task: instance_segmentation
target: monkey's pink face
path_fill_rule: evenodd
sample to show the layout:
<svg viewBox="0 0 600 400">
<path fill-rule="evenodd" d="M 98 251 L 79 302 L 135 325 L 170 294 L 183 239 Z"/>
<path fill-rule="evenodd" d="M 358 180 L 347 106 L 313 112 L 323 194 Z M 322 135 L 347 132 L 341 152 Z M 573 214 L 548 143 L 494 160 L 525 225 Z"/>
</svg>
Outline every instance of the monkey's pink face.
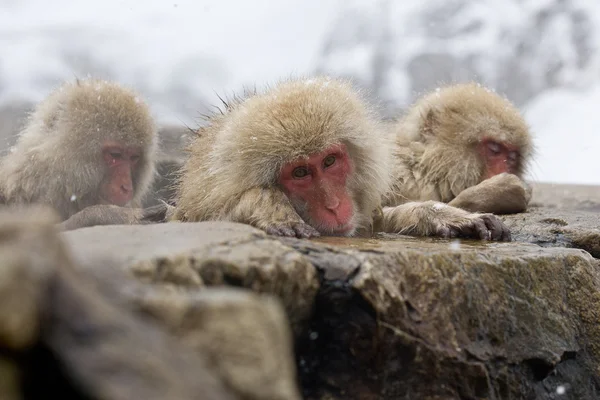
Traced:
<svg viewBox="0 0 600 400">
<path fill-rule="evenodd" d="M 106 168 L 106 172 L 100 190 L 100 196 L 106 203 L 122 206 L 127 205 L 132 199 L 134 195 L 133 176 L 138 163 L 141 157 L 141 152 L 139 149 L 127 148 L 116 142 L 106 142 L 102 149 L 102 155 Z"/>
<path fill-rule="evenodd" d="M 485 164 L 484 179 L 490 178 L 494 176 L 505 172 L 513 174 L 518 174 L 520 170 L 520 152 L 518 147 L 511 145 L 497 142 L 490 139 L 483 139 L 479 145 L 479 151 L 483 158 Z"/>
<path fill-rule="evenodd" d="M 355 230 L 354 221 L 354 204 L 346 185 L 347 180 L 352 171 L 352 166 L 345 145 L 335 145 L 320 153 L 311 156 L 307 159 L 302 159 L 285 165 L 282 169 L 279 182 L 283 187 L 286 194 L 304 221 L 323 234 L 346 235 L 350 234 Z"/>
</svg>

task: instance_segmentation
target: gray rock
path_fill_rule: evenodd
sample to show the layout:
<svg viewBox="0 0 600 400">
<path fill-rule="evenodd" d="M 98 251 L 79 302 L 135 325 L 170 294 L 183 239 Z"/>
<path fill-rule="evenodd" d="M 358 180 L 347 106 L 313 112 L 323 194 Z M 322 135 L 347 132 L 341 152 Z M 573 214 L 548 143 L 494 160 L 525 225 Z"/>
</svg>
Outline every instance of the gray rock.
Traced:
<svg viewBox="0 0 600 400">
<path fill-rule="evenodd" d="M 163 399 L 167 398 L 188 399 L 237 399 L 217 377 L 207 370 L 204 355 L 189 351 L 188 347 L 179 343 L 156 324 L 148 323 L 132 313 L 115 306 L 108 298 L 101 295 L 84 273 L 74 271 L 70 257 L 56 230 L 57 215 L 45 208 L 31 208 L 25 211 L 5 208 L 0 213 L 0 261 L 2 268 L 0 327 L 0 397 L 6 399 L 60 397 L 78 399 Z"/>
<path fill-rule="evenodd" d="M 511 230 L 513 241 L 533 243 L 546 247 L 571 247 L 585 250 L 595 257 L 600 258 L 600 216 L 597 212 L 573 210 L 565 208 L 555 209 L 544 207 L 531 207 L 524 213 L 504 216 L 500 217 Z"/>
<path fill-rule="evenodd" d="M 303 256 L 260 231 L 243 224 L 210 222 L 193 223 L 173 223 L 142 226 L 100 226 L 64 232 L 63 236 L 69 245 L 78 264 L 94 273 L 99 264 L 125 270 L 146 283 L 170 284 L 189 288 L 230 285 L 254 290 L 254 292 L 272 294 L 280 298 L 296 331 L 300 329 L 312 311 L 314 297 L 318 287 L 318 277 L 314 268 Z M 107 249 L 118 249 L 118 251 L 107 251 Z"/>
<path fill-rule="evenodd" d="M 600 271 L 597 260 L 584 250 L 541 246 L 530 243 L 497 243 L 410 238 L 397 235 L 381 235 L 372 239 L 324 238 L 309 240 L 275 238 L 241 224 L 209 222 L 201 223 L 172 223 L 150 226 L 114 226 L 88 228 L 62 233 L 82 268 L 97 276 L 112 270 L 131 276 L 121 280 L 118 298 L 167 325 L 172 332 L 200 350 L 207 345 L 185 326 L 186 321 L 202 330 L 214 324 L 211 316 L 220 314 L 194 306 L 193 294 L 208 290 L 205 286 L 230 286 L 247 288 L 281 298 L 294 333 L 297 363 L 304 399 L 395 399 L 402 398 L 441 399 L 475 398 L 554 399 L 559 385 L 566 389 L 565 399 L 595 399 L 600 389 Z M 151 294 L 122 296 L 138 284 Z M 527 241 L 525 228 L 535 222 L 531 219 L 513 233 Z M 224 302 L 216 301 L 217 310 L 234 310 Z M 238 311 L 226 311 L 235 319 L 242 319 Z M 220 333 L 226 342 L 232 340 L 228 333 Z M 520 218 L 534 218 L 535 213 L 525 213 Z M 230 350 L 219 352 L 225 361 Z M 169 292 L 155 292 L 150 286 Z"/>
</svg>

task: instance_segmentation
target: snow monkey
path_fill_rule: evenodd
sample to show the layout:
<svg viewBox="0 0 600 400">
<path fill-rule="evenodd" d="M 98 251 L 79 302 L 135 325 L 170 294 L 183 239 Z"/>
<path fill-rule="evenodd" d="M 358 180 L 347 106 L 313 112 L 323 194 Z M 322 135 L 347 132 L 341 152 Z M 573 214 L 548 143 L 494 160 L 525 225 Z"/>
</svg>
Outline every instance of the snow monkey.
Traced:
<svg viewBox="0 0 600 400">
<path fill-rule="evenodd" d="M 190 152 L 179 177 L 175 208 L 171 213 L 170 219 L 185 221 L 224 220 L 249 224 L 275 235 L 305 237 L 324 235 L 349 236 L 376 230 L 414 235 L 460 236 L 510 241 L 510 233 L 498 218 L 489 214 L 475 214 L 434 201 L 405 204 L 381 210 L 381 200 L 391 185 L 392 146 L 393 142 L 378 121 L 375 111 L 348 82 L 321 77 L 312 79 L 294 79 L 281 82 L 263 93 L 250 93 L 227 104 L 224 111 L 209 117 L 208 124 L 200 129 L 190 148 Z"/>
<path fill-rule="evenodd" d="M 531 197 L 531 190 L 522 179 L 533 151 L 533 145 L 528 126 L 516 107 L 506 99 L 486 88 L 474 83 L 449 85 L 419 99 L 393 127 L 397 143 L 393 172 L 395 177 L 393 187 L 384 200 L 385 205 L 395 205 L 407 201 L 437 200 L 473 212 L 484 212 L 500 214 L 515 213 L 525 211 Z"/>
<path fill-rule="evenodd" d="M 134 92 L 111 82 L 89 79 L 66 83 L 52 93 L 33 110 L 20 134 L 14 150 L 0 162 L 1 190 L 5 203 L 12 204 L 40 203 L 52 206 L 64 220 L 91 206 L 96 206 L 85 212 L 86 218 L 76 217 L 81 224 L 133 222 L 141 217 L 143 210 L 134 208 L 139 206 L 153 179 L 157 137 L 155 125 L 148 108 Z"/>
</svg>

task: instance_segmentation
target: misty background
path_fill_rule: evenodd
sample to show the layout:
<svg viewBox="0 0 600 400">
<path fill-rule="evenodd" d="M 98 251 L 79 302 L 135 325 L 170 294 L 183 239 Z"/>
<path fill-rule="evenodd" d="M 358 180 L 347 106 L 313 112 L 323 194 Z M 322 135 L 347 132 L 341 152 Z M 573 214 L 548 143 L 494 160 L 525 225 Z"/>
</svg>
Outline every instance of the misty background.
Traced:
<svg viewBox="0 0 600 400">
<path fill-rule="evenodd" d="M 600 184 L 600 23 L 600 3 L 593 0 L 223 0 L 215 1 L 113 0 L 91 1 L 59 0 L 0 0 L 0 132 L 14 132 L 20 123 L 20 115 L 65 80 L 89 76 L 116 80 L 139 91 L 151 106 L 159 123 L 198 126 L 200 115 L 219 102 L 218 97 L 239 93 L 246 87 L 263 87 L 282 78 L 319 73 L 352 78 L 356 84 L 369 90 L 387 118 L 395 117 L 414 101 L 416 97 L 443 84 L 475 80 L 496 90 L 519 106 L 532 129 L 538 154 L 528 178 L 542 182 Z M 13 138 L 1 138 L 0 147 L 10 146 Z"/>
</svg>

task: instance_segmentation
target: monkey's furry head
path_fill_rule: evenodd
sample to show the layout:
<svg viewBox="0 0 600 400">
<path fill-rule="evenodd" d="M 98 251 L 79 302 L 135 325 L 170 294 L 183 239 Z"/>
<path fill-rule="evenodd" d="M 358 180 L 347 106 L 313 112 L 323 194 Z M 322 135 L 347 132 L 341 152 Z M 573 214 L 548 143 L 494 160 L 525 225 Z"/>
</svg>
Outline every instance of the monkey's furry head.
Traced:
<svg viewBox="0 0 600 400">
<path fill-rule="evenodd" d="M 20 135 L 14 151 L 3 162 L 4 173 L 11 178 L 5 190 L 9 192 L 14 188 L 27 192 L 25 201 L 40 201 L 53 204 L 65 215 L 65 209 L 77 209 L 76 204 L 88 196 L 93 197 L 103 177 L 102 145 L 106 141 L 113 141 L 125 146 L 138 148 L 142 153 L 136 173 L 132 176 L 135 193 L 132 203 L 139 203 L 151 183 L 154 173 L 154 160 L 157 149 L 157 138 L 156 127 L 148 107 L 134 92 L 115 83 L 93 79 L 65 83 L 54 91 L 34 109 Z M 60 201 L 55 197 L 59 191 L 65 192 Z M 43 169 L 44 178 L 37 177 Z M 81 199 L 73 201 L 72 196 Z M 36 187 L 23 187 L 28 184 Z"/>
<path fill-rule="evenodd" d="M 406 140 L 427 144 L 421 163 L 426 170 L 423 174 L 424 179 L 448 182 L 453 186 L 452 191 L 455 195 L 466 188 L 475 184 L 481 180 L 482 163 L 473 149 L 484 139 L 490 139 L 520 148 L 518 175 L 523 175 L 534 152 L 534 147 L 529 127 L 518 109 L 506 98 L 477 83 L 465 83 L 445 86 L 420 98 L 401 120 L 398 129 Z"/>
<path fill-rule="evenodd" d="M 354 170 L 350 183 L 353 193 L 364 193 L 369 207 L 377 202 L 390 185 L 389 167 L 391 160 L 391 146 L 387 145 L 389 138 L 381 127 L 374 112 L 348 82 L 322 77 L 309 79 L 294 79 L 281 82 L 261 94 L 255 93 L 230 105 L 223 115 L 218 114 L 211 118 L 208 126 L 200 129 L 198 140 L 191 147 L 192 153 L 183 171 L 179 193 L 178 206 L 192 208 L 191 215 L 206 213 L 206 209 L 221 206 L 227 201 L 219 197 L 220 192 L 229 198 L 254 187 L 271 187 L 276 185 L 282 167 L 289 162 L 321 152 L 333 145 L 343 143 L 347 147 Z"/>
</svg>

